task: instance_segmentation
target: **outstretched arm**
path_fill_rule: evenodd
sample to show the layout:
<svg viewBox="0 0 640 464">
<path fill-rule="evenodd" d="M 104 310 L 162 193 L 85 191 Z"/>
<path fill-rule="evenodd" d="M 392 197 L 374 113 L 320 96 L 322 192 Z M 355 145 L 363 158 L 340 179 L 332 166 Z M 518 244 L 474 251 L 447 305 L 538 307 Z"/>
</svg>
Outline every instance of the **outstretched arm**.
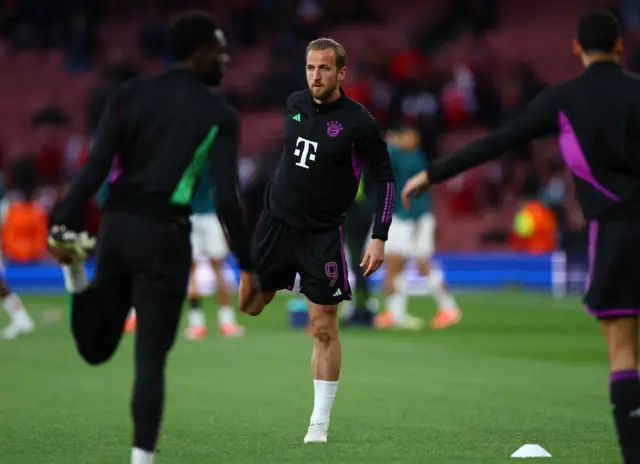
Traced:
<svg viewBox="0 0 640 464">
<path fill-rule="evenodd" d="M 449 158 L 435 163 L 426 170 L 412 177 L 403 188 L 402 199 L 405 208 L 409 209 L 409 200 L 411 196 L 418 196 L 422 193 L 432 184 L 443 182 L 481 164 L 501 155 L 507 150 L 517 147 L 534 139 L 549 135 L 557 131 L 558 125 L 558 112 L 553 97 L 554 87 L 544 91 L 530 103 L 524 111 L 508 124 L 492 132 L 486 136 L 466 146 Z"/>
<path fill-rule="evenodd" d="M 509 150 L 528 142 L 533 139 L 551 134 L 557 129 L 558 114 L 551 97 L 553 88 L 543 92 L 530 103 L 514 120 L 473 143 L 463 148 L 454 155 L 440 162 L 434 163 L 427 171 L 430 184 L 444 181 L 500 155 Z"/>
</svg>

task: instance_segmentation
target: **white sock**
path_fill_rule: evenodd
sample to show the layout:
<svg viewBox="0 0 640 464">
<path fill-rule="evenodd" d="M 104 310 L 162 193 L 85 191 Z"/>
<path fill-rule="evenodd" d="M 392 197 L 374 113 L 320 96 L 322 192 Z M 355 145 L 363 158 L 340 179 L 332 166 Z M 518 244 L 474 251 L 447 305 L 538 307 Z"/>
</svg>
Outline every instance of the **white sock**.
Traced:
<svg viewBox="0 0 640 464">
<path fill-rule="evenodd" d="M 155 453 L 146 451 L 139 448 L 133 448 L 131 456 L 131 464 L 154 464 L 155 460 Z"/>
<path fill-rule="evenodd" d="M 23 323 L 30 324 L 32 323 L 31 319 L 26 310 L 19 296 L 15 293 L 11 293 L 4 298 L 3 303 L 6 311 L 11 319 L 12 323 Z"/>
<path fill-rule="evenodd" d="M 329 424 L 331 410 L 335 397 L 339 381 L 332 381 L 314 380 L 314 406 L 310 421 L 310 424 Z"/>
<path fill-rule="evenodd" d="M 443 272 L 438 269 L 432 269 L 428 276 L 428 284 L 432 292 L 438 308 L 438 310 L 451 311 L 456 311 L 458 308 L 456 301 L 446 288 Z"/>
<path fill-rule="evenodd" d="M 402 321 L 406 316 L 407 312 L 407 296 L 399 293 L 393 293 L 387 297 L 386 302 L 387 309 L 391 312 L 394 322 Z"/>
<path fill-rule="evenodd" d="M 218 311 L 218 322 L 220 326 L 231 324 L 235 324 L 235 314 L 233 308 L 230 306 L 221 306 Z"/>
<path fill-rule="evenodd" d="M 206 322 L 205 321 L 205 316 L 203 310 L 199 308 L 193 308 L 189 310 L 188 314 L 189 326 L 192 327 L 205 327 Z"/>
<path fill-rule="evenodd" d="M 63 271 L 65 287 L 68 292 L 75 293 L 81 292 L 87 288 L 89 284 L 85 268 L 83 263 L 76 263 L 78 264 L 65 265 L 61 266 Z"/>
<path fill-rule="evenodd" d="M 407 286 L 404 273 L 401 273 L 395 277 L 393 283 L 396 292 L 387 297 L 387 309 L 392 313 L 394 322 L 402 321 L 406 317 L 407 311 Z"/>
</svg>

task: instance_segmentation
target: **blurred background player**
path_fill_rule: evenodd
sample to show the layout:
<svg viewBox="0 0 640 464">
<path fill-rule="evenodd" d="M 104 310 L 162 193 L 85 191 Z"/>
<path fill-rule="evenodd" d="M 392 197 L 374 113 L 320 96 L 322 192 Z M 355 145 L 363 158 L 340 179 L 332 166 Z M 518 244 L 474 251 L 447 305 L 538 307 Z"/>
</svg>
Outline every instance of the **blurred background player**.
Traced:
<svg viewBox="0 0 640 464">
<path fill-rule="evenodd" d="M 10 195 L 5 195 L 2 201 L 1 209 L 2 225 L 2 247 L 7 256 L 17 261 L 22 262 L 29 261 L 34 253 L 38 253 L 38 249 L 42 241 L 42 233 L 47 234 L 47 215 L 42 206 L 33 199 L 37 183 L 37 172 L 34 164 L 31 160 L 23 159 L 12 164 L 11 171 L 14 187 Z M 0 279 L 0 298 L 10 319 L 9 325 L 0 333 L 0 337 L 4 339 L 14 339 L 21 335 L 29 333 L 34 330 L 34 324 L 18 295 L 11 291 L 4 277 L 4 266 L 2 255 L 0 255 L 0 268 L 2 272 Z"/>
<path fill-rule="evenodd" d="M 399 200 L 395 202 L 394 219 L 390 227 L 387 245 L 385 287 L 387 293 L 386 311 L 378 314 L 374 324 L 379 328 L 391 328 L 420 329 L 423 325 L 423 320 L 408 314 L 407 306 L 408 292 L 405 271 L 407 260 L 415 258 L 421 275 L 426 277 L 428 286 L 437 306 L 437 312 L 431 323 L 432 329 L 442 329 L 458 323 L 461 317 L 461 313 L 455 300 L 446 287 L 443 272 L 432 265 L 431 259 L 435 251 L 435 218 L 431 211 L 432 201 L 429 193 L 419 198 L 412 199 L 411 209 L 407 211 Z M 420 150 L 421 144 L 420 135 L 416 127 L 409 125 L 401 125 L 393 135 L 389 149 L 391 162 L 397 181 L 398 194 L 406 181 L 416 174 L 426 169 L 426 155 Z"/>
<path fill-rule="evenodd" d="M 355 276 L 355 291 L 352 301 L 345 301 L 343 311 L 346 325 L 361 326 L 372 326 L 374 319 L 374 301 L 371 297 L 370 283 L 364 275 L 364 271 L 358 264 L 359 257 L 363 255 L 370 233 L 374 215 L 374 209 L 367 195 L 368 187 L 367 179 L 370 175 L 364 169 L 357 194 L 346 215 L 345 228 L 346 243 L 349 253 L 349 264 L 350 270 Z"/>
<path fill-rule="evenodd" d="M 205 316 L 201 303 L 201 296 L 197 285 L 196 272 L 198 262 L 206 260 L 210 265 L 215 276 L 216 288 L 216 296 L 220 306 L 218 310 L 218 324 L 222 335 L 229 337 L 236 337 L 244 335 L 245 329 L 236 322 L 229 289 L 224 276 L 224 261 L 229 253 L 224 231 L 216 214 L 213 196 L 213 188 L 208 170 L 205 170 L 202 176 L 191 204 L 192 213 L 191 220 L 192 226 L 191 239 L 193 258 L 189 281 L 188 298 L 190 307 L 188 316 L 189 324 L 185 332 L 186 339 L 195 340 L 203 339 L 207 334 Z"/>
</svg>

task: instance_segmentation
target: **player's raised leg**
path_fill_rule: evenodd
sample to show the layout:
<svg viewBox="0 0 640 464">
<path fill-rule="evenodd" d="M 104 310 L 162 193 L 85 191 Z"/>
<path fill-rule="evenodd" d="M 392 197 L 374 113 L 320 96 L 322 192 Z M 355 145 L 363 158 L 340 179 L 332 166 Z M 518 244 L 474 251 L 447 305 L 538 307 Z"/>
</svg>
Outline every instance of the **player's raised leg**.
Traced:
<svg viewBox="0 0 640 464">
<path fill-rule="evenodd" d="M 605 337 L 610 365 L 610 397 L 613 408 L 613 415 L 624 460 L 628 464 L 640 462 L 640 382 L 638 370 L 638 317 L 628 317 L 627 318 L 605 319 L 600 319 L 599 323 Z"/>
<path fill-rule="evenodd" d="M 107 215 L 103 219 L 101 226 L 99 244 L 96 257 L 96 266 L 94 278 L 89 283 L 84 265 L 87 252 L 94 244 L 86 235 L 68 231 L 60 232 L 54 227 L 49 240 L 52 252 L 62 264 L 65 287 L 70 294 L 71 328 L 78 352 L 87 363 L 94 365 L 107 361 L 116 351 L 123 333 L 122 328 L 131 304 L 131 287 L 125 265 L 117 251 L 122 235 L 117 226 L 120 218 Z"/>
<path fill-rule="evenodd" d="M 271 215 L 268 211 L 264 211 L 256 227 L 252 245 L 252 253 L 256 268 L 255 273 L 260 279 L 259 286 L 262 291 L 255 293 L 256 284 L 251 282 L 252 276 L 247 273 L 241 273 L 239 288 L 239 304 L 240 310 L 251 316 L 258 316 L 273 299 L 277 291 L 285 289 L 293 290 L 296 276 L 295 264 L 295 256 L 291 251 L 298 238 L 296 231 Z"/>
<path fill-rule="evenodd" d="M 314 404 L 307 433 L 304 439 L 304 443 L 326 443 L 331 412 L 338 385 L 341 367 L 342 355 L 338 325 L 338 305 L 321 305 L 310 302 L 309 309 L 310 327 L 314 342 L 311 365 L 314 385 Z"/>
</svg>

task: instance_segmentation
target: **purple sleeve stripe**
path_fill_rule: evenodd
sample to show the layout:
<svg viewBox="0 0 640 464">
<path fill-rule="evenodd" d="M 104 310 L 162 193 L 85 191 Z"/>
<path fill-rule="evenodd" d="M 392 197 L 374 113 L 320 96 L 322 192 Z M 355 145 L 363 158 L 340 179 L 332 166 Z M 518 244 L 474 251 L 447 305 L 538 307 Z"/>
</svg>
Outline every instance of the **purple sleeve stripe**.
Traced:
<svg viewBox="0 0 640 464">
<path fill-rule="evenodd" d="M 386 191 L 385 192 L 385 201 L 382 213 L 381 214 L 380 221 L 383 222 L 384 222 L 386 215 L 387 207 L 388 203 L 388 199 L 389 191 L 388 184 L 385 184 Z"/>
<path fill-rule="evenodd" d="M 395 201 L 395 185 L 391 184 L 391 188 L 392 196 L 390 203 L 390 205 L 387 223 L 391 223 L 393 212 Z"/>
<path fill-rule="evenodd" d="M 395 189 L 393 183 L 386 183 L 386 190 L 387 188 L 386 194 L 385 205 L 382 220 L 383 223 L 390 223 L 391 221 L 395 197 Z"/>
<path fill-rule="evenodd" d="M 393 189 L 391 184 L 387 182 L 386 186 L 387 190 L 386 195 L 385 209 L 383 217 L 383 222 L 386 223 L 389 221 L 389 218 L 392 207 Z"/>
</svg>

